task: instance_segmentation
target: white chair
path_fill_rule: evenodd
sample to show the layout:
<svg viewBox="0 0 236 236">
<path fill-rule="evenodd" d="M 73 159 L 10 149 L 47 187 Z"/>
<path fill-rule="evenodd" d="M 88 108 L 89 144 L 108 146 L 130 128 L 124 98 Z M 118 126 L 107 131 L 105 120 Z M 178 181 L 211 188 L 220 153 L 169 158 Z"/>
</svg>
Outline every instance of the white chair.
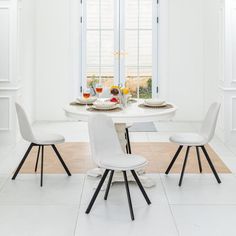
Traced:
<svg viewBox="0 0 236 236">
<path fill-rule="evenodd" d="M 218 116 L 220 108 L 220 104 L 218 103 L 213 103 L 210 107 L 206 115 L 199 133 L 180 133 L 170 137 L 170 141 L 179 145 L 180 145 L 177 151 L 167 169 L 165 173 L 166 174 L 168 174 L 177 158 L 183 147 L 184 146 L 188 147 L 187 148 L 184 161 L 180 178 L 179 182 L 179 186 L 181 186 L 185 169 L 188 157 L 189 151 L 191 147 L 195 147 L 196 149 L 199 167 L 200 173 L 202 172 L 202 169 L 200 157 L 199 148 L 201 148 L 218 183 L 222 183 L 209 156 L 205 147 L 206 144 L 210 142 L 214 135 Z"/>
<path fill-rule="evenodd" d="M 31 143 L 25 154 L 23 158 L 17 168 L 12 178 L 13 181 L 17 176 L 27 157 L 33 147 L 38 147 L 37 160 L 36 158 L 35 173 L 37 170 L 38 162 L 40 154 L 40 148 L 41 150 L 41 179 L 40 184 L 42 188 L 43 182 L 43 170 L 44 150 L 44 146 L 52 146 L 53 149 L 68 175 L 68 176 L 72 176 L 69 170 L 64 162 L 55 145 L 56 144 L 62 143 L 65 141 L 64 137 L 58 134 L 50 134 L 52 133 L 41 134 L 43 133 L 37 134 L 33 132 L 30 124 L 26 114 L 23 108 L 17 103 L 15 104 L 19 123 L 20 131 L 22 136 L 24 140 L 25 140 Z"/>
<path fill-rule="evenodd" d="M 122 171 L 124 179 L 128 200 L 131 218 L 134 221 L 134 216 L 132 204 L 130 194 L 126 171 L 131 171 L 131 172 L 141 191 L 148 205 L 151 203 L 135 171 L 135 170 L 143 167 L 147 165 L 147 161 L 142 157 L 137 155 L 125 154 L 122 150 L 112 119 L 103 114 L 95 114 L 90 117 L 88 122 L 90 142 L 93 160 L 99 167 L 105 169 L 104 173 L 92 198 L 90 202 L 86 211 L 87 215 L 89 213 L 105 180 L 110 170 L 110 175 L 105 193 L 104 200 L 107 200 L 108 195 L 112 180 L 114 171 Z"/>
<path fill-rule="evenodd" d="M 126 152 L 127 154 L 131 154 L 131 147 L 129 133 L 129 128 L 131 128 L 133 124 L 132 123 L 128 123 L 127 125 L 126 123 L 125 133 L 126 143 L 127 141 L 126 146 Z M 110 93 L 110 89 L 108 88 L 104 88 L 103 92 L 100 96 L 100 98 L 105 98 L 109 99 L 111 94 Z"/>
</svg>

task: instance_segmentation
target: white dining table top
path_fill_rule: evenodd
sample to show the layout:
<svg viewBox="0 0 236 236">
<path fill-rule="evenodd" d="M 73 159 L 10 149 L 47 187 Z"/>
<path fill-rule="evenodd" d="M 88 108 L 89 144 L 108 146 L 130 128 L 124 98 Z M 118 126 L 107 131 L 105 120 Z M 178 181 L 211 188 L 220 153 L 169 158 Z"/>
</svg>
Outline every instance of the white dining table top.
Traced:
<svg viewBox="0 0 236 236">
<path fill-rule="evenodd" d="M 147 122 L 165 120 L 171 120 L 174 116 L 176 112 L 177 108 L 174 104 L 170 103 L 173 107 L 168 109 L 164 108 L 143 108 L 138 105 L 143 103 L 143 99 L 138 99 L 137 102 L 133 102 L 128 104 L 127 107 L 123 108 L 119 111 L 87 111 L 86 106 L 80 105 L 68 105 L 64 107 L 65 114 L 67 117 L 75 119 L 81 121 L 87 121 L 89 116 L 97 113 L 101 114 L 101 113 L 105 114 L 113 119 L 113 122 L 118 123 L 141 122 Z"/>
</svg>

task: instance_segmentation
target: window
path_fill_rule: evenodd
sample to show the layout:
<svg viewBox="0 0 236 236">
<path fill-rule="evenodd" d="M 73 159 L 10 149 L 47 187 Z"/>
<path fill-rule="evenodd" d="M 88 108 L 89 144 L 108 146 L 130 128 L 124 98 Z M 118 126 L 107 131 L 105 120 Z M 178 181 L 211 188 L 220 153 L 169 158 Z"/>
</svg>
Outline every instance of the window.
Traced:
<svg viewBox="0 0 236 236">
<path fill-rule="evenodd" d="M 81 71 L 82 85 L 87 86 L 98 81 L 108 87 L 114 84 L 120 84 L 125 85 L 130 88 L 131 93 L 133 97 L 144 98 L 152 97 L 152 92 L 157 83 L 157 65 L 156 57 L 157 51 L 157 2 L 153 0 L 83 0 L 82 5 L 83 13 L 81 21 L 82 42 L 81 46 L 82 56 L 81 54 L 82 69 Z"/>
</svg>

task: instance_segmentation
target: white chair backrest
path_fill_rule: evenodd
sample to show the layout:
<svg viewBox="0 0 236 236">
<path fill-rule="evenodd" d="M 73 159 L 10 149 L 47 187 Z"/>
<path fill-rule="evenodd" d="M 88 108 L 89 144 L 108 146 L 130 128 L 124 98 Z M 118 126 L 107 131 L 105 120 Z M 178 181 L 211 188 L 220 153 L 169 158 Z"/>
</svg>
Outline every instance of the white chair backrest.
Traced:
<svg viewBox="0 0 236 236">
<path fill-rule="evenodd" d="M 34 142 L 35 139 L 33 133 L 32 129 L 27 116 L 26 113 L 22 107 L 22 106 L 17 103 L 15 103 L 17 115 L 19 124 L 20 132 L 24 140 L 31 142 Z"/>
<path fill-rule="evenodd" d="M 215 103 L 212 104 L 209 109 L 202 124 L 201 130 L 200 131 L 201 135 L 203 135 L 206 139 L 207 144 L 209 142 L 210 142 L 214 135 L 216 126 L 217 120 L 219 113 L 220 108 L 220 104 L 215 102 Z"/>
<path fill-rule="evenodd" d="M 114 158 L 115 156 L 124 154 L 122 149 L 116 132 L 115 127 L 111 118 L 103 114 L 95 114 L 91 116 L 90 115 L 88 122 L 89 134 L 92 157 L 95 163 L 99 166 L 103 158 Z"/>
</svg>

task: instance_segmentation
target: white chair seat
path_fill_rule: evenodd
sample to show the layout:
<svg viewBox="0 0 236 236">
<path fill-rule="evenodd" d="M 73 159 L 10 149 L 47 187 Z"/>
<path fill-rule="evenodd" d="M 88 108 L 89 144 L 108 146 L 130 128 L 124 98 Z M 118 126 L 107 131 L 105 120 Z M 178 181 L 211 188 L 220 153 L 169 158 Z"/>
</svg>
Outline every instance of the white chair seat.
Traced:
<svg viewBox="0 0 236 236">
<path fill-rule="evenodd" d="M 207 141 L 206 140 L 205 138 L 197 133 L 179 133 L 170 137 L 170 141 L 176 143 L 180 145 L 194 146 L 198 146 L 205 145 Z"/>
<path fill-rule="evenodd" d="M 146 162 L 148 161 L 141 156 L 135 155 L 128 155 L 124 154 L 122 155 L 117 156 L 110 158 L 112 157 L 103 157 L 102 161 L 101 159 L 100 167 L 107 169 L 117 170 L 121 170 L 125 171 L 128 170 L 132 170 L 140 168 L 146 166 L 148 162 Z"/>
<path fill-rule="evenodd" d="M 44 133 L 40 134 L 35 134 L 35 139 L 34 143 L 36 144 L 43 145 L 49 145 L 63 143 L 65 142 L 65 138 L 62 135 L 49 133 Z"/>
</svg>

